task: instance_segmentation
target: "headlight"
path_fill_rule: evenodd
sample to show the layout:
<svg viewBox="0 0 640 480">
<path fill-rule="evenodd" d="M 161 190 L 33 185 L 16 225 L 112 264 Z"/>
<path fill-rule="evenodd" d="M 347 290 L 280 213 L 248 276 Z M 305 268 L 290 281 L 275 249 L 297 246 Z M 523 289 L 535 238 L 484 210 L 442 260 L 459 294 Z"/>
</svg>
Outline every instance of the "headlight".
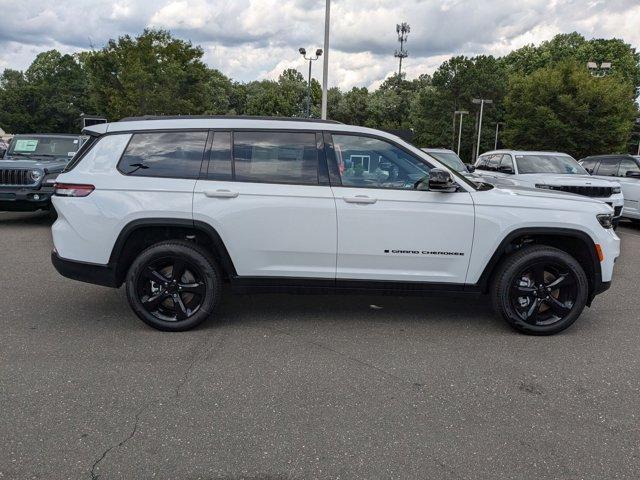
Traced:
<svg viewBox="0 0 640 480">
<path fill-rule="evenodd" d="M 613 194 L 617 194 L 621 193 L 621 188 L 620 186 L 616 186 L 612 188 L 612 192 Z"/>
<path fill-rule="evenodd" d="M 32 181 L 35 183 L 39 182 L 40 180 L 43 176 L 43 172 L 39 170 L 31 170 L 29 173 L 29 175 Z"/>
<path fill-rule="evenodd" d="M 603 228 L 607 229 L 611 229 L 613 226 L 613 214 L 600 214 L 596 216 L 599 223 L 600 223 Z"/>
</svg>

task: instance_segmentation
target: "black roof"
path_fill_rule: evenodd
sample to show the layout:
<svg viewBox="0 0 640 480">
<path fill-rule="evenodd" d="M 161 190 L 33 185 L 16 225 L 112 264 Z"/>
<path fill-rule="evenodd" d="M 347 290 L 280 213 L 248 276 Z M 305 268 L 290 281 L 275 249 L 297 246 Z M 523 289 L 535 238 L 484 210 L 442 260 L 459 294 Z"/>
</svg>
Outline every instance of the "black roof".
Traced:
<svg viewBox="0 0 640 480">
<path fill-rule="evenodd" d="M 249 120 L 269 120 L 284 121 L 307 122 L 316 123 L 339 124 L 342 122 L 331 120 L 325 120 L 313 118 L 291 117 L 261 116 L 237 115 L 172 115 L 162 116 L 144 115 L 146 116 L 128 117 L 119 120 L 119 122 L 141 121 L 154 120 L 165 120 L 188 119 L 225 119 L 236 120 L 240 119 Z"/>
<path fill-rule="evenodd" d="M 12 136 L 14 137 L 29 136 L 50 137 L 80 137 L 83 135 L 79 133 L 78 134 L 60 133 L 24 133 L 22 134 L 16 134 Z"/>
</svg>

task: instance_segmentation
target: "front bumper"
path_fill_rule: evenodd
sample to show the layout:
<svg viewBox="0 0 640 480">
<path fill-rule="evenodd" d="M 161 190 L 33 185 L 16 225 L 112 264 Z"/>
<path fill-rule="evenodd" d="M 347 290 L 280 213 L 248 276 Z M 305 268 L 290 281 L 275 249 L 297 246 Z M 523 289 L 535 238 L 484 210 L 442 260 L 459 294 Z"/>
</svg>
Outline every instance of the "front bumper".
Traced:
<svg viewBox="0 0 640 480">
<path fill-rule="evenodd" d="M 51 261 L 56 270 L 63 276 L 75 280 L 87 283 L 116 288 L 120 286 L 116 279 L 115 268 L 109 265 L 101 265 L 69 260 L 59 257 L 55 249 L 51 252 Z"/>
<path fill-rule="evenodd" d="M 0 188 L 0 211 L 15 211 L 24 212 L 42 210 L 49 210 L 51 207 L 51 197 L 53 194 L 53 187 L 44 187 L 39 189 L 31 188 Z"/>
</svg>

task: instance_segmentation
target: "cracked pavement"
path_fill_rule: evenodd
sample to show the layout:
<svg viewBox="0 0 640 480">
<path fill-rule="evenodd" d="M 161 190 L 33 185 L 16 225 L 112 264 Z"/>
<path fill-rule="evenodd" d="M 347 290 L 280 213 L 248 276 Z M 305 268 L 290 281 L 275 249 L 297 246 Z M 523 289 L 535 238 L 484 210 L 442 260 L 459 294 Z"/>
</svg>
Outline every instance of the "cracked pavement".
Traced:
<svg viewBox="0 0 640 480">
<path fill-rule="evenodd" d="M 640 263 L 640 228 L 622 226 L 623 249 L 612 290 L 599 297 L 568 332 L 549 338 L 526 337 L 512 332 L 493 315 L 486 301 L 461 298 L 418 298 L 274 295 L 226 297 L 217 317 L 195 331 L 173 334 L 154 331 L 131 314 L 123 292 L 60 278 L 49 262 L 51 242 L 47 216 L 0 213 L 0 326 L 0 479 L 215 479 L 219 480 L 352 479 L 638 478 L 640 474 L 640 309 L 637 292 Z"/>
</svg>

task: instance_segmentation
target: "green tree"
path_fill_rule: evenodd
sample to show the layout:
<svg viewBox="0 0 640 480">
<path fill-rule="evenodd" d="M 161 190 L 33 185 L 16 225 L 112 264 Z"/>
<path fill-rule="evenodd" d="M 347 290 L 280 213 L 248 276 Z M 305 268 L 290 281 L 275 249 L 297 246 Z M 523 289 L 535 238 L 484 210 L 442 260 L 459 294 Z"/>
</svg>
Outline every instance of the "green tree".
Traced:
<svg viewBox="0 0 640 480">
<path fill-rule="evenodd" d="M 0 77 L 0 127 L 7 132 L 14 133 L 19 133 L 33 131 L 34 127 L 32 111 L 31 107 L 32 101 L 30 90 L 23 73 L 19 71 L 10 69 L 6 69 Z"/>
<path fill-rule="evenodd" d="M 507 126 L 504 135 L 505 142 L 515 148 L 537 150 L 559 150 L 569 153 L 578 158 L 588 155 L 626 151 L 626 146 L 633 124 L 636 108 L 631 84 L 613 76 L 601 78 L 592 77 L 581 65 L 571 62 L 564 62 L 557 65 L 539 69 L 529 75 L 511 77 L 508 94 L 505 99 L 506 117 Z"/>
<path fill-rule="evenodd" d="M 174 38 L 168 31 L 148 29 L 135 39 L 127 35 L 115 40 L 110 40 L 103 49 L 86 55 L 85 63 L 89 78 L 92 102 L 98 112 L 113 120 L 132 115 L 155 114 L 200 114 L 225 108 L 225 101 L 220 107 L 220 99 L 214 99 L 215 86 L 212 79 L 212 71 L 202 62 L 203 50 L 187 42 Z"/>
</svg>

